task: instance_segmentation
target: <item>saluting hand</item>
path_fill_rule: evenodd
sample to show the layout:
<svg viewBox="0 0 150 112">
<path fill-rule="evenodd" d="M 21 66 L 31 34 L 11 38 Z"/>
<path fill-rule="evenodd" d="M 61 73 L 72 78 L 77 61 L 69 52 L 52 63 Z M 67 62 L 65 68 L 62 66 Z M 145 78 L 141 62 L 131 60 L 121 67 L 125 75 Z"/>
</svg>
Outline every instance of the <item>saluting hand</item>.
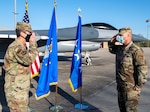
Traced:
<svg viewBox="0 0 150 112">
<path fill-rule="evenodd" d="M 116 36 L 118 35 L 116 35 L 112 37 L 110 41 L 112 42 L 116 42 Z"/>
<path fill-rule="evenodd" d="M 30 41 L 36 41 L 36 37 L 34 32 L 32 32 L 32 35 L 30 37 Z"/>
</svg>

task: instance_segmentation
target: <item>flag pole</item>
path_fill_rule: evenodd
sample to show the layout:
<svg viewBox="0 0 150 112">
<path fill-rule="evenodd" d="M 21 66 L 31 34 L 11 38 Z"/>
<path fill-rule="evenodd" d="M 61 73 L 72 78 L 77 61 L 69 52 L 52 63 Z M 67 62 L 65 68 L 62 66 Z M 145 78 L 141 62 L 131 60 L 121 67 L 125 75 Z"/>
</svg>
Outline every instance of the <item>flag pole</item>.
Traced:
<svg viewBox="0 0 150 112">
<path fill-rule="evenodd" d="M 55 106 L 50 107 L 51 112 L 52 111 L 56 111 L 56 112 L 60 110 L 63 110 L 63 107 L 59 105 L 58 104 L 58 84 L 56 84 L 55 90 L 56 88 L 55 97 Z"/>
<path fill-rule="evenodd" d="M 80 95 L 80 100 L 81 110 L 82 108 L 82 102 L 83 104 L 82 99 L 82 88 L 81 86 Z"/>
<path fill-rule="evenodd" d="M 74 107 L 78 109 L 87 109 L 89 107 L 87 105 L 83 104 L 82 97 L 82 87 L 80 87 L 80 103 L 77 104 L 76 103 Z M 78 12 L 78 16 L 82 17 L 81 16 L 80 12 L 81 14 L 81 9 L 79 7 Z M 82 40 L 83 39 L 79 40 L 82 41 Z M 82 62 L 81 65 L 82 67 Z M 82 27 L 82 26 L 81 25 L 81 27 Z M 82 36 L 81 37 L 82 39 Z M 81 46 L 82 48 L 82 45 Z M 81 52 L 82 52 L 82 51 L 81 50 Z M 82 58 L 81 57 L 81 59 L 82 59 Z"/>
<path fill-rule="evenodd" d="M 76 106 L 73 106 L 77 109 L 87 109 L 88 107 L 88 105 L 84 104 L 83 105 L 82 96 L 82 86 L 80 89 L 80 103 L 74 105 Z"/>
<path fill-rule="evenodd" d="M 57 107 L 58 103 L 58 84 L 56 84 L 56 85 L 55 89 L 56 87 L 55 99 L 55 104 Z"/>
<path fill-rule="evenodd" d="M 60 110 L 63 110 L 63 107 L 59 105 L 58 104 L 58 82 L 55 86 L 55 106 L 50 107 L 51 112 L 52 111 L 56 111 L 56 112 Z M 54 8 L 56 8 L 56 0 L 54 0 Z"/>
</svg>

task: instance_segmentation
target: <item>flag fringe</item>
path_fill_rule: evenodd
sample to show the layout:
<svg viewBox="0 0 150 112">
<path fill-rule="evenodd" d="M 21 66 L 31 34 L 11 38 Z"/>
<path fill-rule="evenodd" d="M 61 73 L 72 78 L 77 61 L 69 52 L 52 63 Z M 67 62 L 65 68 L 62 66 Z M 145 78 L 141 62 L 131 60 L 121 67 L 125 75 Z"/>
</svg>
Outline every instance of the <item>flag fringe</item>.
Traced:
<svg viewBox="0 0 150 112">
<path fill-rule="evenodd" d="M 39 97 L 35 94 L 35 99 L 38 100 L 39 100 L 46 97 L 50 95 L 50 90 L 48 93 L 43 95 Z"/>
<path fill-rule="evenodd" d="M 34 74 L 32 74 L 30 78 L 32 79 L 37 76 L 39 76 L 39 72 L 38 72 Z"/>
<path fill-rule="evenodd" d="M 78 89 L 74 89 L 74 87 L 71 80 L 70 79 L 69 77 L 68 81 L 71 88 L 72 92 L 76 92 L 82 88 L 80 86 Z"/>
<path fill-rule="evenodd" d="M 50 86 L 57 85 L 59 83 L 57 82 L 54 82 L 50 83 Z"/>
</svg>

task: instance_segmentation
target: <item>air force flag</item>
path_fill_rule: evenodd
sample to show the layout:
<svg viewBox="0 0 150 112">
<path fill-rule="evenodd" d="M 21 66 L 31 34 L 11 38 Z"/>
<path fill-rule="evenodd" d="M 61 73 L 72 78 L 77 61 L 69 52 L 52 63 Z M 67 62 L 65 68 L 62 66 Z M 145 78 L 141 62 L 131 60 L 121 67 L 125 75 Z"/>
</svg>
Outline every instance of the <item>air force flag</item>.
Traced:
<svg viewBox="0 0 150 112">
<path fill-rule="evenodd" d="M 55 8 L 54 6 L 52 17 L 51 23 L 48 34 L 48 39 L 46 45 L 45 53 L 42 65 L 42 67 L 39 80 L 38 83 L 38 84 L 36 91 L 36 95 L 35 93 L 36 100 L 38 100 L 49 95 L 50 93 L 50 85 L 56 85 L 58 80 L 58 64 L 57 47 L 57 43 L 56 22 L 55 12 Z"/>
<path fill-rule="evenodd" d="M 77 90 L 82 87 L 82 55 L 81 57 L 82 50 L 81 45 L 82 47 L 81 43 L 82 39 L 81 38 L 81 29 L 82 31 L 81 26 L 81 18 L 79 14 L 78 19 L 78 23 L 76 36 L 76 40 L 75 44 L 74 51 L 72 58 L 72 62 L 71 69 L 70 77 L 69 77 L 68 81 L 73 92 L 79 91 Z"/>
</svg>

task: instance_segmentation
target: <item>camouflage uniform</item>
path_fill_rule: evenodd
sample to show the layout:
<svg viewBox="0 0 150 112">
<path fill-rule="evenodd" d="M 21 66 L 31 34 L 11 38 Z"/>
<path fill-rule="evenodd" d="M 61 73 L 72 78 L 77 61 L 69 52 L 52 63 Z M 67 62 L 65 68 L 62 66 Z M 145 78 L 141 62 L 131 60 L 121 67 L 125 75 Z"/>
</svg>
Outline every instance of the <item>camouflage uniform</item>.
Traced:
<svg viewBox="0 0 150 112">
<path fill-rule="evenodd" d="M 136 86 L 140 88 L 142 88 L 143 84 L 145 84 L 147 80 L 147 67 L 143 51 L 140 47 L 136 46 L 133 42 L 130 42 L 126 47 L 122 45 L 116 45 L 113 43 L 109 43 L 109 51 L 112 53 L 116 54 L 116 78 L 118 94 L 118 102 L 120 110 L 120 112 L 138 112 L 137 108 L 140 96 L 140 91 L 135 91 L 133 88 Z"/>
<path fill-rule="evenodd" d="M 8 103 L 9 109 L 10 107 L 10 112 L 28 112 L 29 96 L 30 80 L 30 74 L 29 76 L 30 71 L 29 67 L 31 63 L 35 60 L 36 55 L 38 54 L 37 50 L 37 46 L 36 42 L 32 41 L 30 41 L 29 46 L 29 50 L 17 39 L 12 43 L 10 44 L 6 52 L 4 59 L 4 68 L 6 73 L 5 74 L 5 90 L 6 98 Z"/>
</svg>

